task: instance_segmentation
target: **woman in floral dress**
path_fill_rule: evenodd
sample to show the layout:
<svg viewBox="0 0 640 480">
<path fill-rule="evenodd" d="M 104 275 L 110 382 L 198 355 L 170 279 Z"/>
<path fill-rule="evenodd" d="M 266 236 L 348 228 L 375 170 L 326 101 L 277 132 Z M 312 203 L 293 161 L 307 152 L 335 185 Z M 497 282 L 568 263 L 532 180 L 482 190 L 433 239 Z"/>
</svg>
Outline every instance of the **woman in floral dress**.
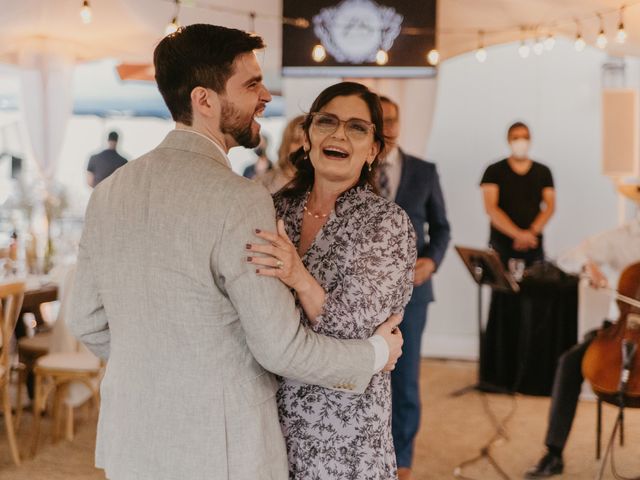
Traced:
<svg viewBox="0 0 640 480">
<path fill-rule="evenodd" d="M 274 197 L 278 219 L 278 232 L 258 232 L 268 244 L 252 244 L 250 250 L 266 255 L 249 257 L 248 261 L 257 265 L 257 274 L 276 277 L 292 288 L 303 311 L 304 324 L 320 333 L 342 339 L 364 339 L 370 337 L 376 328 L 392 314 L 402 312 L 412 293 L 413 267 L 416 259 L 415 233 L 407 215 L 395 204 L 377 195 L 372 185 L 379 154 L 384 148 L 381 107 L 377 96 L 360 83 L 342 82 L 328 88 L 318 96 L 303 124 L 305 135 L 304 146 L 292 156 L 298 171 L 294 180 Z M 337 391 L 284 378 L 277 396 L 281 423 L 287 446 L 291 480 L 387 480 L 397 478 L 394 448 L 391 433 L 391 406 L 390 373 L 378 372 L 373 378 L 365 393 L 360 395 L 349 393 L 347 384 Z"/>
</svg>

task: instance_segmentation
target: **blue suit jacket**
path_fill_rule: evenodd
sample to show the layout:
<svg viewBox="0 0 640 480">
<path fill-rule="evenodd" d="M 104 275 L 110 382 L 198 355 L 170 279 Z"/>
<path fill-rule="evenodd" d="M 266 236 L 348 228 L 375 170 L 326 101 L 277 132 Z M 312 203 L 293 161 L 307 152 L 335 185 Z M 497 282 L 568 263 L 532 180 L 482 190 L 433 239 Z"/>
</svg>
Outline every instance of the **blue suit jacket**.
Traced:
<svg viewBox="0 0 640 480">
<path fill-rule="evenodd" d="M 447 219 L 444 199 L 435 164 L 412 156 L 400 151 L 400 156 L 402 163 L 401 177 L 395 202 L 406 211 L 416 231 L 418 257 L 427 257 L 432 259 L 438 268 L 444 258 L 450 238 L 450 227 Z M 419 286 L 414 288 L 411 302 L 430 302 L 434 300 L 432 281 L 430 280 Z"/>
</svg>

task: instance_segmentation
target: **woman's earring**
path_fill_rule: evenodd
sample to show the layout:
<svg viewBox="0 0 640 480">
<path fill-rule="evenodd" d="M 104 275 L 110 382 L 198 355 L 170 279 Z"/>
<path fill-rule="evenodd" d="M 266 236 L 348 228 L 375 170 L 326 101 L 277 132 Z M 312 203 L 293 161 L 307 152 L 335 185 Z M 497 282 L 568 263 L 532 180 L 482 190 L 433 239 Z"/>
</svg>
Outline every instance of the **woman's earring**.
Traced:
<svg viewBox="0 0 640 480">
<path fill-rule="evenodd" d="M 305 150 L 304 151 L 304 160 L 309 160 L 309 152 Z"/>
<path fill-rule="evenodd" d="M 368 166 L 369 173 L 370 172 L 372 171 L 372 163 L 369 163 Z"/>
</svg>

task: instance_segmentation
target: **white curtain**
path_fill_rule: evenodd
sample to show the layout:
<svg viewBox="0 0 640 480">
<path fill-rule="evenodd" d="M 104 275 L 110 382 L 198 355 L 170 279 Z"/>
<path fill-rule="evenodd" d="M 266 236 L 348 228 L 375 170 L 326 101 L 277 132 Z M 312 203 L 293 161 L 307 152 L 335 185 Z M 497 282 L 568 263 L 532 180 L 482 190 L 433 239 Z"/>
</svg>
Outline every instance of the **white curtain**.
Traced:
<svg viewBox="0 0 640 480">
<path fill-rule="evenodd" d="M 72 77 L 74 60 L 70 55 L 49 51 L 45 48 L 27 48 L 21 52 L 19 59 L 23 124 L 31 155 L 45 184 L 49 184 L 54 178 L 68 121 L 72 111 Z"/>
</svg>

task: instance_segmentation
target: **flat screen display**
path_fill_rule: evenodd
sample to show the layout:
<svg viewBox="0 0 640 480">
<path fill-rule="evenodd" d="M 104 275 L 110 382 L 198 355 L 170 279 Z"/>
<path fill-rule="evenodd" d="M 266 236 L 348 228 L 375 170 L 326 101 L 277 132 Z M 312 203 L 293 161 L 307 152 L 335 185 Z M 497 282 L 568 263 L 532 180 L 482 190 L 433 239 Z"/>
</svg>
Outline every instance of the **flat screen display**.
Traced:
<svg viewBox="0 0 640 480">
<path fill-rule="evenodd" d="M 282 56 L 283 76 L 407 77 L 433 76 L 436 70 L 428 63 L 426 55 L 435 45 L 436 11 L 436 0 L 283 0 L 283 16 L 287 19 L 303 18 L 309 21 L 309 28 L 302 28 L 283 21 L 283 41 Z"/>
</svg>

